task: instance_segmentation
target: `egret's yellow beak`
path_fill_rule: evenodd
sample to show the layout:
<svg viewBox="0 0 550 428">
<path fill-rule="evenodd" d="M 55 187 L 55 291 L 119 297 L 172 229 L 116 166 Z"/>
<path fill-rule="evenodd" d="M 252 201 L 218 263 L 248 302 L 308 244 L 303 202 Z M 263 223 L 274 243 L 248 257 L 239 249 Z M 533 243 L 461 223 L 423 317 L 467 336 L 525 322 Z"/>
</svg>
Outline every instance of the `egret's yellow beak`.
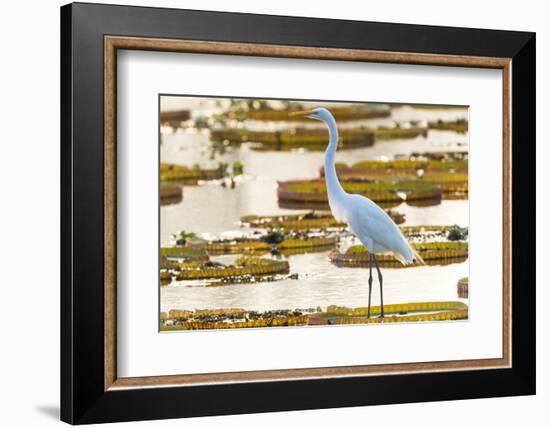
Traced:
<svg viewBox="0 0 550 428">
<path fill-rule="evenodd" d="M 313 115 L 313 110 L 305 110 L 303 111 L 298 111 L 290 112 L 289 115 L 294 117 L 296 116 L 305 117 L 309 117 L 312 113 Z"/>
</svg>

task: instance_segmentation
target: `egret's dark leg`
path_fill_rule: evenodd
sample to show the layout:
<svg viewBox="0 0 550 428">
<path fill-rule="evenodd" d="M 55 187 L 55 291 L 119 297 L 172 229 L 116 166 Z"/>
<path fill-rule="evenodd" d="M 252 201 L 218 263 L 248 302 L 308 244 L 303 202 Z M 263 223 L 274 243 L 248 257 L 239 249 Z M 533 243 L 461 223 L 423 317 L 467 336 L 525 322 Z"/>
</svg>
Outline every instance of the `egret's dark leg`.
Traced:
<svg viewBox="0 0 550 428">
<path fill-rule="evenodd" d="M 368 311 L 367 318 L 370 318 L 371 307 L 371 303 L 372 283 L 373 282 L 372 275 L 372 263 L 373 255 L 369 253 L 369 276 L 368 283 L 369 287 L 368 304 Z"/>
<path fill-rule="evenodd" d="M 383 293 L 383 279 L 382 274 L 379 267 L 378 262 L 374 254 L 373 256 L 378 275 L 378 277 L 380 285 L 380 308 L 381 306 L 380 318 L 384 318 L 384 314 Z"/>
</svg>

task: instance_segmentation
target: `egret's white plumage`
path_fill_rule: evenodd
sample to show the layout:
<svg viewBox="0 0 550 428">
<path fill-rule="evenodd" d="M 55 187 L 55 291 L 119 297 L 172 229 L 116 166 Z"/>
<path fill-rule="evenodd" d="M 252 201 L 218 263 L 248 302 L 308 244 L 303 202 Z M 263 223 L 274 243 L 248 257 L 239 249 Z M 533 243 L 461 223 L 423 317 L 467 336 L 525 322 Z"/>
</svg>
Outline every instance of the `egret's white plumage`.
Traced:
<svg viewBox="0 0 550 428">
<path fill-rule="evenodd" d="M 403 264 L 409 264 L 416 260 L 422 264 L 422 260 L 409 244 L 397 226 L 386 212 L 370 199 L 361 195 L 348 193 L 344 191 L 337 177 L 335 166 L 335 157 L 338 141 L 338 132 L 336 122 L 330 111 L 324 108 L 315 108 L 307 117 L 320 120 L 327 124 L 329 131 L 329 142 L 325 154 L 325 177 L 330 208 L 333 215 L 337 220 L 345 222 L 371 254 L 390 252 Z"/>
<path fill-rule="evenodd" d="M 409 244 L 397 226 L 385 211 L 368 198 L 361 195 L 347 193 L 341 185 L 336 174 L 335 157 L 338 141 L 338 132 L 336 122 L 330 111 L 324 108 L 317 108 L 308 112 L 297 112 L 296 114 L 306 115 L 310 118 L 320 120 L 327 124 L 329 132 L 329 143 L 326 150 L 324 167 L 326 184 L 330 208 L 333 215 L 337 220 L 345 222 L 369 252 L 369 276 L 368 281 L 369 291 L 367 316 L 371 317 L 372 265 L 374 261 L 378 275 L 380 287 L 380 317 L 384 317 L 383 290 L 383 277 L 376 257 L 377 253 L 391 252 L 402 264 L 409 264 L 416 260 L 423 264 L 422 259 Z"/>
</svg>

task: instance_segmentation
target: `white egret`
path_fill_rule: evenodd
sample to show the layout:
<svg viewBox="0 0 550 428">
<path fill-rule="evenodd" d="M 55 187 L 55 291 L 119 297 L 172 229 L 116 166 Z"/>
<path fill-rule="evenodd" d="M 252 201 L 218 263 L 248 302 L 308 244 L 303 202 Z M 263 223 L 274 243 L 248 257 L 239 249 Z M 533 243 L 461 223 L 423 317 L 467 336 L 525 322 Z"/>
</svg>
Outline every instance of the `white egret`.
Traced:
<svg viewBox="0 0 550 428">
<path fill-rule="evenodd" d="M 403 264 L 410 264 L 416 261 L 423 264 L 423 260 L 409 244 L 397 226 L 386 212 L 370 199 L 361 195 L 347 193 L 341 185 L 337 176 L 335 165 L 335 156 L 339 139 L 336 121 L 330 111 L 324 108 L 316 108 L 309 111 L 291 113 L 295 115 L 300 115 L 325 122 L 328 127 L 329 135 L 329 142 L 325 153 L 324 170 L 329 203 L 331 211 L 336 220 L 345 222 L 369 252 L 369 277 L 368 318 L 370 316 L 372 285 L 372 263 L 374 262 L 378 275 L 380 287 L 380 303 L 381 309 L 380 316 L 384 318 L 383 291 L 383 279 L 376 256 L 376 254 L 390 252 Z"/>
</svg>

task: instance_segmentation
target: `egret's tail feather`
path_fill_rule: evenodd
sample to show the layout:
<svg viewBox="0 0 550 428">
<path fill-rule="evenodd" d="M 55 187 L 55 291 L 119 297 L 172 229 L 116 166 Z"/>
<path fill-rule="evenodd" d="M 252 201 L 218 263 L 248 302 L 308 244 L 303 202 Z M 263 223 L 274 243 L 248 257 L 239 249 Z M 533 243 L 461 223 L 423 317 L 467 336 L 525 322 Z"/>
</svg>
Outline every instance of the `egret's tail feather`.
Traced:
<svg viewBox="0 0 550 428">
<path fill-rule="evenodd" d="M 426 265 L 426 264 L 422 258 L 418 253 L 417 251 L 414 251 L 413 255 L 413 259 L 416 260 L 417 263 L 421 265 Z"/>
<path fill-rule="evenodd" d="M 411 264 L 413 260 L 407 260 L 401 253 L 395 252 L 393 254 L 396 259 L 403 265 L 406 265 Z"/>
</svg>

